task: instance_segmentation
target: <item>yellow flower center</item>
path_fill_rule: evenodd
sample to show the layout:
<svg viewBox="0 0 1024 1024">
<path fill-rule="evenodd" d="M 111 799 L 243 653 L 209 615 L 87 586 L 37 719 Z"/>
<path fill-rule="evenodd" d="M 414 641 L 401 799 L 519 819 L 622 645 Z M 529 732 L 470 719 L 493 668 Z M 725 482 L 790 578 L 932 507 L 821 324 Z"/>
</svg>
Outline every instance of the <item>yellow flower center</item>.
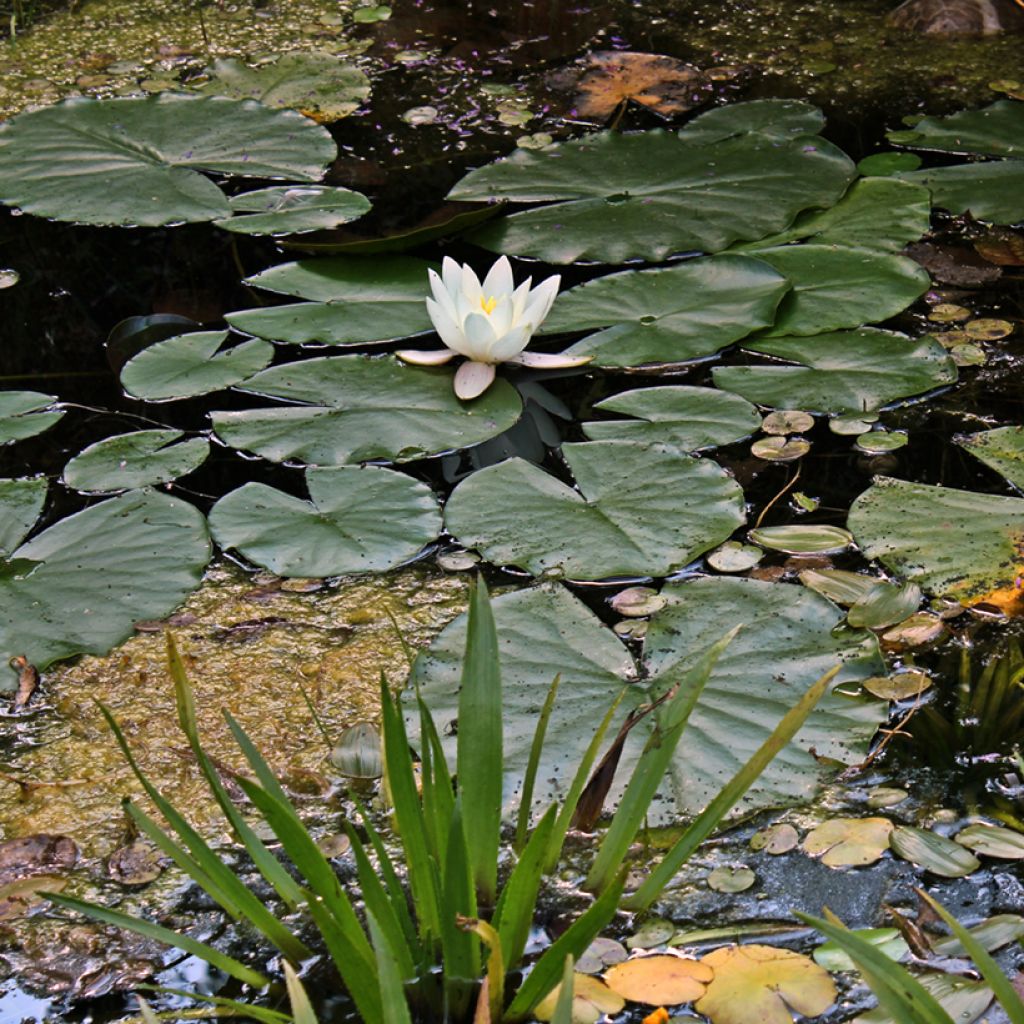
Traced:
<svg viewBox="0 0 1024 1024">
<path fill-rule="evenodd" d="M 492 296 L 485 299 L 482 295 L 481 297 L 480 302 L 481 307 L 485 314 L 491 314 L 497 305 L 498 300 L 496 297 Z"/>
</svg>

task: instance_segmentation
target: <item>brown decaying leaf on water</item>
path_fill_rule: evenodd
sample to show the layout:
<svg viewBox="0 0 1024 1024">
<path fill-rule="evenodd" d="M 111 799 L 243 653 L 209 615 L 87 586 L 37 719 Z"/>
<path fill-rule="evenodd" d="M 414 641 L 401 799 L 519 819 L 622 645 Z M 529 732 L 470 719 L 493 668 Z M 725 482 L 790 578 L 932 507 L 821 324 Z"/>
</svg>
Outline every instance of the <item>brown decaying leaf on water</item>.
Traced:
<svg viewBox="0 0 1024 1024">
<path fill-rule="evenodd" d="M 982 237 L 974 240 L 974 249 L 989 263 L 1001 266 L 1024 266 L 1024 235 L 1007 228 L 993 227 Z"/>
<path fill-rule="evenodd" d="M 602 121 L 612 116 L 623 102 L 634 102 L 667 119 L 686 112 L 704 103 L 710 97 L 711 83 L 700 69 L 664 55 L 632 52 L 598 51 L 590 55 L 583 73 L 577 82 L 576 112 L 580 117 Z"/>
</svg>

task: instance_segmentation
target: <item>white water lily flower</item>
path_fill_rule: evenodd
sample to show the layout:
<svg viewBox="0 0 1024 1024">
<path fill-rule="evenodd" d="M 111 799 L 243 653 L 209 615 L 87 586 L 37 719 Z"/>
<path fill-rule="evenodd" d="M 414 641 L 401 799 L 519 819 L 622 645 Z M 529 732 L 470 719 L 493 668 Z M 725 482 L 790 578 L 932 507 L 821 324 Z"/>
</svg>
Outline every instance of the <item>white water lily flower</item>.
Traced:
<svg viewBox="0 0 1024 1024">
<path fill-rule="evenodd" d="M 395 354 L 405 362 L 421 365 L 440 365 L 460 354 L 468 359 L 456 372 L 454 387 L 459 398 L 467 400 L 481 395 L 494 380 L 496 364 L 505 362 L 536 368 L 563 368 L 584 365 L 592 358 L 524 352 L 525 347 L 550 310 L 558 291 L 560 276 L 553 275 L 531 290 L 531 278 L 515 288 L 509 260 L 503 255 L 493 265 L 482 283 L 471 268 L 445 256 L 440 277 L 434 270 L 427 271 L 433 296 L 426 299 L 427 310 L 437 332 L 447 348 L 439 351 L 400 350 Z"/>
</svg>

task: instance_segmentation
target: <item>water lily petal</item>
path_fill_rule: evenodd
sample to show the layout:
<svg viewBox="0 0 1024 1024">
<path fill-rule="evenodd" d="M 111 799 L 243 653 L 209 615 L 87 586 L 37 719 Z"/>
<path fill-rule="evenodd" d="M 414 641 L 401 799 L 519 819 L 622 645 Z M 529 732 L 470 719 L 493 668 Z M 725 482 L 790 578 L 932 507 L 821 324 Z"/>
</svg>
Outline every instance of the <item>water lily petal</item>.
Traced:
<svg viewBox="0 0 1024 1024">
<path fill-rule="evenodd" d="M 460 284 L 460 288 L 461 294 L 465 296 L 475 309 L 480 306 L 483 295 L 482 287 L 478 277 L 469 265 L 463 265 Z"/>
<path fill-rule="evenodd" d="M 568 368 L 581 366 L 590 362 L 594 356 L 571 356 L 564 354 L 551 354 L 525 351 L 505 361 L 526 367 L 540 369 Z"/>
<path fill-rule="evenodd" d="M 428 278 L 434 299 L 437 303 L 448 315 L 452 321 L 458 321 L 458 314 L 452 294 L 446 287 L 440 276 L 433 269 L 428 269 Z"/>
<path fill-rule="evenodd" d="M 461 399 L 469 400 L 477 397 L 487 390 L 495 378 L 495 368 L 493 364 L 473 361 L 469 361 L 462 364 L 456 373 L 454 383 L 455 394 Z"/>
<path fill-rule="evenodd" d="M 489 316 L 491 325 L 497 337 L 501 338 L 513 327 L 513 317 L 512 296 L 507 293 L 501 296 Z"/>
<path fill-rule="evenodd" d="M 451 318 L 439 304 L 430 298 L 426 298 L 426 303 L 428 314 L 439 336 L 447 347 L 463 355 L 470 356 L 469 346 L 462 330 L 457 322 Z"/>
<path fill-rule="evenodd" d="M 531 289 L 532 277 L 528 277 L 520 286 L 515 289 L 512 298 L 512 306 L 513 310 L 512 321 L 513 325 L 518 324 L 522 319 L 523 313 L 529 300 L 529 294 Z"/>
<path fill-rule="evenodd" d="M 466 341 L 466 346 L 468 350 L 465 354 L 471 359 L 483 362 L 493 362 L 490 352 L 498 339 L 487 315 L 481 312 L 469 314 L 463 324 L 463 331 Z"/>
<path fill-rule="evenodd" d="M 429 366 L 442 365 L 450 361 L 457 353 L 449 349 L 424 351 L 420 350 L 397 350 L 394 355 L 404 362 L 415 365 Z"/>
<path fill-rule="evenodd" d="M 560 275 L 552 275 L 531 291 L 528 304 L 523 314 L 522 319 L 530 322 L 536 330 L 547 315 L 557 295 L 560 282 Z"/>
<path fill-rule="evenodd" d="M 509 294 L 513 291 L 514 284 L 511 266 L 507 257 L 502 255 L 493 265 L 485 277 L 482 287 L 483 297 L 498 297 Z"/>
<path fill-rule="evenodd" d="M 450 257 L 446 255 L 442 262 L 442 278 L 445 289 L 453 296 L 461 290 L 461 284 L 463 267 Z"/>
<path fill-rule="evenodd" d="M 530 325 L 524 324 L 512 328 L 502 335 L 490 349 L 489 360 L 495 363 L 508 361 L 518 356 L 526 346 L 530 339 L 532 332 Z"/>
</svg>

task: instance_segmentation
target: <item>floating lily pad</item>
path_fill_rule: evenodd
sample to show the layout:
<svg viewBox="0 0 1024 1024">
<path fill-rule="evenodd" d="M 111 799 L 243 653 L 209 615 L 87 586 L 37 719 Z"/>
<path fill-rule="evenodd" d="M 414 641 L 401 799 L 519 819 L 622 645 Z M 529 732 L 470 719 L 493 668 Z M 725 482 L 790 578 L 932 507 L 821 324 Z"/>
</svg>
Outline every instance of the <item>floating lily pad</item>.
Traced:
<svg viewBox="0 0 1024 1024">
<path fill-rule="evenodd" d="M 591 440 L 623 440 L 674 445 L 684 451 L 697 451 L 734 442 L 752 434 L 758 427 L 760 416 L 755 407 L 740 397 L 716 389 L 684 386 L 660 386 L 621 392 L 595 404 L 594 410 L 623 414 L 631 419 L 590 421 L 582 423 L 584 432 Z"/>
<path fill-rule="evenodd" d="M 756 403 L 775 408 L 797 408 L 825 412 L 853 412 L 876 409 L 897 399 L 917 395 L 956 381 L 956 369 L 943 348 L 927 336 L 915 339 L 885 331 L 867 328 L 856 331 L 830 333 L 806 338 L 781 338 L 746 344 L 747 350 L 801 365 L 724 366 L 713 369 L 714 384 Z"/>
<path fill-rule="evenodd" d="M 454 396 L 451 373 L 444 369 L 412 367 L 391 359 L 374 359 L 361 356 L 335 356 L 272 367 L 245 381 L 244 390 L 308 405 L 210 413 L 216 434 L 227 444 L 277 462 L 296 460 L 315 465 L 346 465 L 377 458 L 405 461 L 475 444 L 509 429 L 518 420 L 522 407 L 517 391 L 500 379 L 481 397 L 467 404 Z"/>
<path fill-rule="evenodd" d="M 392 7 L 385 5 L 371 5 L 358 6 L 353 13 L 353 20 L 359 24 L 373 23 L 390 19 L 392 12 Z"/>
<path fill-rule="evenodd" d="M 573 996 L 571 1014 L 571 1024 L 596 1024 L 608 1014 L 616 1014 L 623 1009 L 625 1002 L 622 996 L 610 989 L 602 980 L 585 973 L 575 972 L 573 976 Z M 552 1020 L 561 990 L 560 983 L 537 1005 L 532 1014 L 538 1020 L 544 1022 Z"/>
<path fill-rule="evenodd" d="M 53 396 L 33 391 L 2 391 L 0 395 L 0 445 L 7 444 L 34 436 L 48 429 L 59 421 L 64 415 L 64 410 L 52 408 L 56 400 Z"/>
<path fill-rule="evenodd" d="M 918 583 L 925 591 L 970 605 L 984 601 L 1012 607 L 1022 599 L 1018 582 L 1024 567 L 1024 499 L 977 493 L 910 482 L 877 476 L 872 486 L 853 502 L 847 523 L 867 557 L 877 559 L 895 573 Z"/>
<path fill-rule="evenodd" d="M 697 116 L 681 129 L 679 137 L 686 142 L 698 145 L 705 145 L 753 132 L 785 138 L 794 136 L 815 135 L 824 125 L 825 119 L 820 109 L 803 101 L 787 99 L 761 99 L 716 107 Z"/>
<path fill-rule="evenodd" d="M 434 329 L 424 304 L 429 291 L 427 271 L 433 264 L 409 257 L 336 256 L 281 264 L 247 279 L 246 283 L 263 289 L 312 301 L 303 303 L 239 311 L 226 315 L 227 321 L 238 330 L 274 340 L 293 343 L 321 342 L 343 346 L 404 338 Z"/>
<path fill-rule="evenodd" d="M 979 318 L 966 323 L 963 330 L 969 337 L 981 341 L 993 341 L 1002 339 L 1013 333 L 1014 329 L 1013 324 L 1005 320 L 989 318 Z"/>
<path fill-rule="evenodd" d="M 489 249 L 561 263 L 587 259 L 618 264 L 634 257 L 659 261 L 676 252 L 697 251 L 717 252 L 738 241 L 752 241 L 785 228 L 801 209 L 832 205 L 853 177 L 853 164 L 839 150 L 818 137 L 782 138 L 753 133 L 698 147 L 661 130 L 638 134 L 602 133 L 533 151 L 519 150 L 506 158 L 471 172 L 450 191 L 451 199 L 549 204 L 492 222 L 472 235 L 473 240 Z"/>
<path fill-rule="evenodd" d="M 254 99 L 268 107 L 296 109 L 308 117 L 323 122 L 335 121 L 352 113 L 369 97 L 371 88 L 366 74 L 355 65 L 329 53 L 297 52 L 282 55 L 271 61 L 253 67 L 235 58 L 217 59 L 207 70 L 208 80 L 198 88 L 203 92 L 239 99 Z"/>
<path fill-rule="evenodd" d="M 1010 159 L 925 169 L 901 175 L 904 180 L 925 187 L 930 191 L 934 204 L 955 213 L 970 213 L 974 218 L 998 224 L 1014 224 L 1024 220 L 1024 159 Z"/>
<path fill-rule="evenodd" d="M 904 621 L 919 608 L 922 598 L 921 589 L 914 583 L 895 584 L 888 581 L 877 581 L 871 589 L 854 603 L 847 614 L 847 621 L 851 626 L 875 629 L 883 628 Z"/>
<path fill-rule="evenodd" d="M 900 960 L 909 952 L 909 948 L 897 929 L 892 928 L 853 929 L 853 934 L 874 946 L 886 956 L 895 961 Z M 831 973 L 856 970 L 856 966 L 849 956 L 836 942 L 829 940 L 816 948 L 812 954 L 814 961 Z"/>
<path fill-rule="evenodd" d="M 932 681 L 924 671 L 911 669 L 880 677 L 873 677 L 864 681 L 862 685 L 866 691 L 881 699 L 899 701 L 915 697 L 931 687 Z"/>
<path fill-rule="evenodd" d="M 932 831 L 908 826 L 896 826 L 890 837 L 890 847 L 899 857 L 942 877 L 955 878 L 966 876 L 979 868 L 982 864 L 969 850 L 955 842 Z"/>
<path fill-rule="evenodd" d="M 956 835 L 955 841 L 973 851 L 980 854 L 998 859 L 1013 860 L 1024 860 L 1024 835 L 1008 828 L 979 824 L 966 827 Z"/>
<path fill-rule="evenodd" d="M 730 573 L 743 572 L 752 568 L 760 562 L 764 553 L 762 549 L 753 545 L 748 545 L 738 541 L 729 541 L 707 555 L 706 560 L 710 566 L 720 572 Z"/>
<path fill-rule="evenodd" d="M 750 868 L 743 866 L 734 868 L 726 866 L 721 866 L 708 873 L 707 884 L 712 890 L 724 893 L 736 893 L 745 891 L 752 887 L 756 880 L 755 874 Z"/>
<path fill-rule="evenodd" d="M 871 455 L 887 453 L 898 450 L 908 444 L 908 436 L 905 431 L 871 430 L 860 435 L 856 438 L 855 445 L 858 450 Z"/>
<path fill-rule="evenodd" d="M 156 485 L 172 481 L 197 469 L 208 458 L 210 445 L 206 438 L 193 438 L 182 441 L 183 431 L 170 429 L 151 429 L 131 432 L 106 438 L 89 446 L 67 463 L 62 478 L 65 485 L 85 493 L 108 493 Z"/>
<path fill-rule="evenodd" d="M 372 207 L 368 199 L 360 193 L 344 188 L 315 185 L 289 186 L 267 188 L 238 194 L 228 199 L 232 216 L 216 222 L 217 226 L 232 232 L 256 235 L 272 235 L 295 234 L 333 228 L 362 217 Z"/>
<path fill-rule="evenodd" d="M 852 535 L 842 528 L 825 525 L 801 525 L 797 524 L 772 527 L 761 527 L 750 530 L 748 535 L 750 540 L 759 546 L 794 554 L 808 554 L 835 553 L 844 550 L 853 543 Z"/>
<path fill-rule="evenodd" d="M 610 606 L 619 614 L 629 617 L 638 617 L 647 616 L 659 610 L 666 602 L 654 588 L 636 586 L 627 588 L 612 597 L 609 601 Z"/>
<path fill-rule="evenodd" d="M 41 514 L 46 499 L 48 484 L 45 477 L 40 476 L 32 478 L 0 479 L 0 558 L 10 554 L 20 544 Z"/>
<path fill-rule="evenodd" d="M 598 366 L 629 366 L 684 362 L 710 355 L 757 330 L 775 322 L 776 307 L 790 286 L 785 278 L 762 261 L 744 256 L 725 255 L 642 272 L 631 270 L 600 277 L 561 294 L 542 328 L 545 333 L 605 328 L 575 344 L 567 351 L 573 355 L 591 355 Z"/>
<path fill-rule="evenodd" d="M 915 154 L 895 151 L 872 154 L 860 160 L 857 164 L 857 171 L 864 176 L 878 175 L 882 176 L 919 169 L 923 160 Z"/>
<path fill-rule="evenodd" d="M 858 415 L 842 415 L 834 416 L 829 419 L 829 428 L 831 432 L 841 436 L 859 435 L 870 430 L 872 426 L 878 419 L 878 413 L 865 413 Z"/>
<path fill-rule="evenodd" d="M 836 818 L 825 822 L 811 831 L 804 839 L 803 848 L 809 854 L 820 858 L 823 863 L 830 867 L 860 866 L 875 863 L 889 847 L 890 836 L 894 824 L 886 818 L 869 817 L 865 818 Z"/>
<path fill-rule="evenodd" d="M 712 461 L 685 456 L 669 446 L 626 441 L 601 441 L 563 445 L 562 453 L 576 481 L 576 490 L 527 461 L 515 458 L 481 470 L 458 485 L 446 503 L 445 524 L 464 546 L 476 548 L 495 564 L 520 566 L 537 575 L 559 574 L 575 579 L 592 580 L 621 575 L 666 575 L 727 538 L 744 520 L 742 492 L 733 478 Z"/>
<path fill-rule="evenodd" d="M 811 449 L 811 443 L 803 438 L 788 438 L 780 436 L 771 436 L 757 439 L 751 446 L 751 454 L 755 457 L 769 461 L 783 462 L 796 460 L 807 454 Z"/>
<path fill-rule="evenodd" d="M 193 397 L 230 387 L 265 368 L 273 360 L 274 348 L 268 342 L 254 338 L 228 349 L 220 349 L 230 334 L 226 330 L 179 335 L 149 346 L 127 362 L 121 371 L 121 384 L 131 396 L 151 401 L 160 401 Z"/>
<path fill-rule="evenodd" d="M 40 670 L 58 659 L 81 653 L 104 654 L 115 644 L 129 636 L 136 620 L 163 617 L 172 611 L 198 583 L 211 551 L 204 518 L 193 506 L 172 497 L 148 491 L 135 491 L 96 504 L 55 524 L 15 550 L 6 564 L 0 562 L 0 665 L 6 666 L 11 658 L 21 654 Z M 13 688 L 17 677 L 12 671 L 0 679 L 0 687 Z"/>
<path fill-rule="evenodd" d="M 808 413 L 797 410 L 784 410 L 770 413 L 761 423 L 761 428 L 766 434 L 775 435 L 786 435 L 806 432 L 812 429 L 814 425 L 814 418 Z"/>
<path fill-rule="evenodd" d="M 882 634 L 882 640 L 887 649 L 895 650 L 924 648 L 933 645 L 946 637 L 948 630 L 943 620 L 937 615 L 931 612 L 918 612 L 899 622 Z"/>
<path fill-rule="evenodd" d="M 436 497 L 428 486 L 401 473 L 377 467 L 308 469 L 305 476 L 310 498 L 307 502 L 261 483 L 249 482 L 219 500 L 210 513 L 210 530 L 221 547 L 234 549 L 250 560 L 281 576 L 316 577 L 387 570 L 413 557 L 440 532 L 441 520 Z"/>
<path fill-rule="evenodd" d="M 750 848 L 755 851 L 762 851 L 767 854 L 776 856 L 792 851 L 799 843 L 799 834 L 793 826 L 787 823 L 780 823 L 768 827 L 755 833 L 750 840 Z"/>
<path fill-rule="evenodd" d="M 705 956 L 701 962 L 714 970 L 714 976 L 705 995 L 696 1004 L 697 1011 L 711 1018 L 713 1024 L 792 1024 L 793 1013 L 815 1016 L 824 1012 L 836 999 L 836 988 L 827 972 L 808 957 L 790 950 L 753 944 L 724 947 Z"/>
<path fill-rule="evenodd" d="M 658 1006 L 673 1005 L 692 1001 L 702 996 L 713 976 L 713 970 L 702 962 L 670 954 L 658 954 L 650 956 L 637 957 L 613 966 L 603 975 L 609 987 L 628 1001 Z"/>
<path fill-rule="evenodd" d="M 647 920 L 626 940 L 626 944 L 629 949 L 648 950 L 668 943 L 676 933 L 677 929 L 674 923 L 662 918 L 652 918 Z"/>
<path fill-rule="evenodd" d="M 889 138 L 914 148 L 953 153 L 981 155 L 995 157 L 1024 157 L 1024 103 L 1000 100 L 983 109 L 961 111 L 947 117 L 927 117 L 917 122 L 912 131 L 889 132 Z"/>
<path fill-rule="evenodd" d="M 1007 426 L 955 439 L 959 444 L 1008 480 L 1019 490 L 1024 492 L 1024 426 Z"/>
<path fill-rule="evenodd" d="M 293 111 L 273 110 L 254 102 L 166 93 L 144 99 L 95 100 L 78 98 L 25 113 L 0 126 L 0 201 L 29 213 L 58 220 L 100 225 L 153 226 L 185 221 L 208 221 L 230 216 L 230 207 L 220 188 L 197 171 L 265 178 L 283 178 L 301 182 L 318 180 L 337 152 L 328 132 Z"/>
<path fill-rule="evenodd" d="M 627 948 L 618 941 L 602 936 L 598 936 L 576 962 L 576 968 L 580 973 L 589 974 L 599 974 L 608 967 L 626 960 L 628 956 Z"/>
</svg>

